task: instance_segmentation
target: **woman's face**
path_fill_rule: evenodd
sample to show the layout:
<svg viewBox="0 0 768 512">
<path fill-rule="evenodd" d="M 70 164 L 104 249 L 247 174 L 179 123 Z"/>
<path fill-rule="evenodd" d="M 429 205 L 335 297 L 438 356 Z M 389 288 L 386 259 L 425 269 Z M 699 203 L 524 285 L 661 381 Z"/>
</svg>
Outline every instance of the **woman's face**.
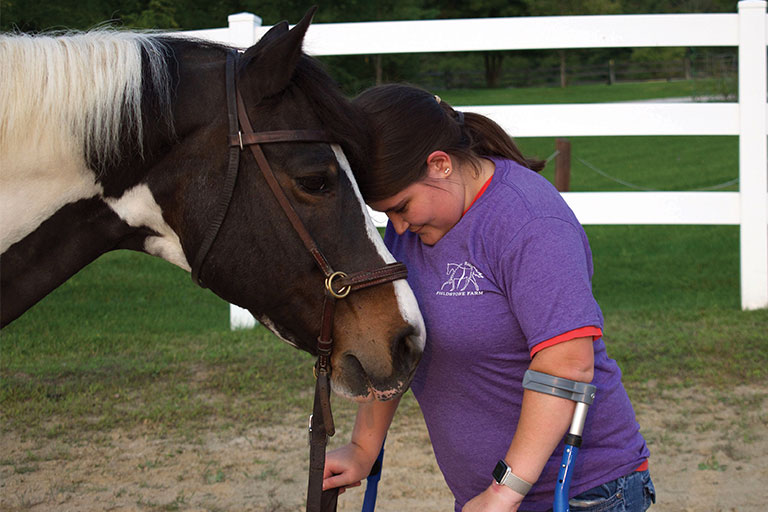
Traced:
<svg viewBox="0 0 768 512">
<path fill-rule="evenodd" d="M 464 207 L 464 196 L 463 187 L 460 183 L 450 179 L 448 175 L 438 171 L 429 173 L 425 178 L 412 184 L 390 198 L 370 203 L 372 209 L 386 213 L 397 233 L 402 234 L 407 230 L 416 233 L 424 244 L 433 245 L 443 237 L 461 218 Z"/>
</svg>

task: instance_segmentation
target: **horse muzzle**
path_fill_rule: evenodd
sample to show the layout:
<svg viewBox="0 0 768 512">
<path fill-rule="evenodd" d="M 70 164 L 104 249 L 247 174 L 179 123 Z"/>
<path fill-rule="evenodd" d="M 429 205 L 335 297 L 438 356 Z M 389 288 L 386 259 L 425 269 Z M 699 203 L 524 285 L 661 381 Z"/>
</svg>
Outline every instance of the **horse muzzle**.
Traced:
<svg viewBox="0 0 768 512">
<path fill-rule="evenodd" d="M 372 337 L 364 335 L 351 344 L 337 340 L 338 346 L 331 357 L 332 367 L 331 378 L 332 390 L 339 395 L 358 401 L 368 401 L 375 400 L 384 401 L 397 398 L 407 391 L 421 357 L 424 345 L 424 331 L 422 326 L 407 324 L 399 329 L 391 331 L 388 342 L 377 346 Z"/>
</svg>

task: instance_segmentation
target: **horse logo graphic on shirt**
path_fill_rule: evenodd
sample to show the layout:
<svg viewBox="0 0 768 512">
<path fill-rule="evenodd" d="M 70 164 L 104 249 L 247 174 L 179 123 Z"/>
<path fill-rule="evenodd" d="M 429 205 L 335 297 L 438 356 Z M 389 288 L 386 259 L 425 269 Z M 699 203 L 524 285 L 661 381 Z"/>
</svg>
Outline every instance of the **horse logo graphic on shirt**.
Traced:
<svg viewBox="0 0 768 512">
<path fill-rule="evenodd" d="M 475 267 L 466 261 L 462 264 L 448 263 L 446 272 L 448 279 L 441 285 L 441 291 L 456 292 L 462 292 L 466 291 L 470 284 L 475 288 L 471 290 L 476 292 L 480 290 L 477 279 L 484 279 L 483 274 Z"/>
</svg>

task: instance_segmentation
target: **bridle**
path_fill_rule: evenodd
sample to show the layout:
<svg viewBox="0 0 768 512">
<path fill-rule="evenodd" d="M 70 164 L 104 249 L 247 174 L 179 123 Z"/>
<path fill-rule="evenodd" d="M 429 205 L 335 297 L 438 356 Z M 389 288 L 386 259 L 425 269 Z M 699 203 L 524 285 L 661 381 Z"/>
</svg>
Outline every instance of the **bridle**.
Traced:
<svg viewBox="0 0 768 512">
<path fill-rule="evenodd" d="M 279 184 L 261 148 L 261 144 L 279 142 L 334 142 L 328 133 L 318 130 L 284 130 L 261 132 L 253 131 L 236 79 L 237 50 L 227 53 L 226 68 L 226 81 L 229 134 L 229 163 L 221 193 L 210 223 L 192 265 L 192 279 L 201 286 L 205 287 L 201 278 L 201 269 L 224 221 L 232 199 L 239 168 L 240 152 L 249 147 L 269 187 L 304 245 L 325 277 L 321 327 L 317 342 L 317 360 L 314 368 L 316 379 L 313 413 L 310 419 L 309 435 L 310 439 L 310 464 L 307 500 L 307 512 L 335 511 L 338 489 L 322 491 L 325 451 L 329 437 L 334 435 L 335 431 L 330 404 L 330 379 L 331 367 L 330 358 L 333 347 L 332 332 L 336 300 L 345 298 L 350 292 L 408 277 L 406 267 L 401 263 L 390 263 L 378 269 L 347 274 L 333 269 L 304 225 Z"/>
</svg>

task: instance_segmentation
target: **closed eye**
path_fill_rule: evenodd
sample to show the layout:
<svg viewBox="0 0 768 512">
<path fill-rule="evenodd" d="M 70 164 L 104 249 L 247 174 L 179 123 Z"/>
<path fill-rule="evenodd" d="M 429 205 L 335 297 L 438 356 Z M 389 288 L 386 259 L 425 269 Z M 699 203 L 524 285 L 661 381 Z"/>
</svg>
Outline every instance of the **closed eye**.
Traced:
<svg viewBox="0 0 768 512">
<path fill-rule="evenodd" d="M 296 180 L 300 187 L 308 193 L 317 194 L 325 192 L 329 186 L 325 176 L 317 175 L 311 175 L 298 178 Z"/>
</svg>

